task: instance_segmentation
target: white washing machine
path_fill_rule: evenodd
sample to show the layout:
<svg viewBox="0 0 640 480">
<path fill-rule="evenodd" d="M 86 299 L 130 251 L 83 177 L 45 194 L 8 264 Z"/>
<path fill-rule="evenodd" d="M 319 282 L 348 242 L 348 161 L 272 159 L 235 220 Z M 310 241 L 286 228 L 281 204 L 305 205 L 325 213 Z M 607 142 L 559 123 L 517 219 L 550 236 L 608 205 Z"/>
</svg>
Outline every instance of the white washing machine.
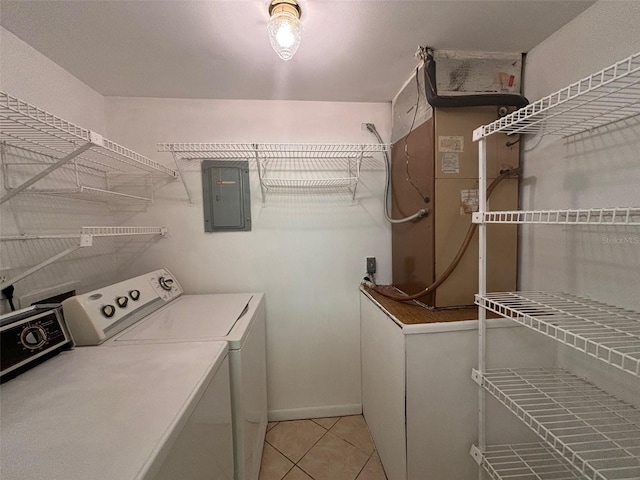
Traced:
<svg viewBox="0 0 640 480">
<path fill-rule="evenodd" d="M 265 302 L 263 293 L 184 295 L 180 285 L 165 268 L 63 301 L 63 312 L 76 345 L 124 346 L 128 345 L 220 341 L 228 342 L 230 376 L 235 480 L 258 480 L 267 420 L 265 317 Z"/>
<path fill-rule="evenodd" d="M 227 347 L 225 342 L 195 342 L 190 344 L 138 345 L 117 348 L 105 347 L 83 347 L 63 352 L 2 385 L 0 389 L 2 437 L 0 453 L 1 476 L 3 480 L 187 480 L 233 480 L 233 463 L 231 409 Z"/>
</svg>

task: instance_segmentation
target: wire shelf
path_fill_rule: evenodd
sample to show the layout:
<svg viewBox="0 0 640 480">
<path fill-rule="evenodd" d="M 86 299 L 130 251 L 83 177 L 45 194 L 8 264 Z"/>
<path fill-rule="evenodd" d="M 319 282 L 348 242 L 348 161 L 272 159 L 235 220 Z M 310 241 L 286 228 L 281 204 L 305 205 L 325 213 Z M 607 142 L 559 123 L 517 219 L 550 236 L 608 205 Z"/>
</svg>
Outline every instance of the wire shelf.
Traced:
<svg viewBox="0 0 640 480">
<path fill-rule="evenodd" d="M 262 194 L 263 204 L 266 200 L 266 193 L 271 189 L 278 188 L 302 190 L 337 188 L 349 189 L 354 202 L 363 158 L 371 158 L 374 154 L 384 152 L 391 147 L 387 144 L 336 144 L 272 143 L 159 143 L 158 152 L 172 152 L 177 168 L 182 172 L 186 167 L 182 164 L 196 163 L 205 160 L 256 160 Z M 185 189 L 192 203 L 192 196 L 188 186 L 185 182 Z"/>
<path fill-rule="evenodd" d="M 71 123 L 4 92 L 0 91 L 0 140 L 15 146 L 36 151 L 42 154 L 59 158 L 70 154 L 83 145 L 91 143 L 92 147 L 76 157 L 78 161 L 107 172 L 118 172 L 123 173 L 144 171 L 163 176 L 177 177 L 177 172 L 169 168 L 80 126 Z"/>
<path fill-rule="evenodd" d="M 20 195 L 42 195 L 69 198 L 77 200 L 115 204 L 152 204 L 154 187 L 158 184 L 150 173 L 142 172 L 138 174 L 111 174 L 73 161 L 60 166 L 30 187 L 21 189 Z M 0 145 L 0 161 L 4 174 L 4 187 L 7 192 L 12 191 L 56 162 L 58 159 L 12 145 Z"/>
<path fill-rule="evenodd" d="M 348 187 L 356 185 L 359 179 L 354 177 L 350 177 L 348 178 L 316 179 L 277 179 L 273 178 L 263 179 L 263 185 L 266 187 L 301 188 L 323 188 Z"/>
<path fill-rule="evenodd" d="M 304 144 L 284 143 L 280 144 L 274 143 L 158 143 L 158 152 L 171 152 L 181 159 L 188 160 L 217 159 L 237 159 L 258 158 L 262 159 L 275 158 L 279 159 L 286 158 L 314 159 L 337 158 L 358 158 L 362 155 L 366 157 L 389 149 L 389 145 L 385 144 Z"/>
<path fill-rule="evenodd" d="M 473 223 L 538 224 L 586 225 L 640 226 L 640 207 L 616 207 L 614 208 L 601 208 L 558 210 L 512 211 L 477 212 L 473 214 Z"/>
<path fill-rule="evenodd" d="M 524 133 L 536 133 L 567 136 L 583 132 L 640 114 L 640 52 L 633 55 L 533 103 L 474 131 L 473 138 L 475 140 L 500 132 L 509 134 Z"/>
<path fill-rule="evenodd" d="M 550 370 L 531 369 L 502 369 L 490 370 L 481 375 L 483 387 L 565 458 L 586 478 L 596 480 L 637 480 L 640 476 L 640 410 L 614 397 L 572 374 L 562 369 Z"/>
<path fill-rule="evenodd" d="M 97 188 L 84 186 L 79 186 L 74 188 L 58 189 L 26 189 L 21 194 L 41 195 L 56 196 L 88 201 L 112 203 L 118 203 L 120 202 L 129 204 L 134 203 L 140 203 L 147 204 L 152 203 L 152 199 L 144 197 Z"/>
<path fill-rule="evenodd" d="M 88 235 L 97 237 L 114 236 L 124 236 L 147 235 L 166 235 L 166 227 L 154 226 L 89 226 L 81 228 L 81 235 Z"/>
<path fill-rule="evenodd" d="M 541 292 L 505 292 L 503 293 L 489 293 L 483 296 L 477 294 L 475 303 L 480 306 L 530 328 L 573 348 L 640 378 L 640 313 L 615 307 L 569 294 Z"/>
<path fill-rule="evenodd" d="M 167 231 L 165 227 L 149 226 L 88 226 L 86 227 L 81 227 L 80 232 L 76 234 L 31 235 L 0 236 L 0 242 L 30 241 L 45 240 L 74 239 L 78 241 L 75 244 L 49 257 L 35 265 L 10 278 L 4 276 L 0 277 L 0 285 L 11 285 L 35 273 L 82 248 L 93 246 L 93 237 L 114 237 L 148 235 L 156 235 L 165 236 Z"/>
<path fill-rule="evenodd" d="M 578 474 L 570 463 L 549 446 L 538 443 L 525 444 L 489 446 L 483 454 L 482 466 L 493 480 L 506 480 L 510 479 L 525 480 L 578 480 L 585 478 Z"/>
<path fill-rule="evenodd" d="M 62 239 L 78 239 L 83 236 L 98 237 L 133 236 L 142 235 L 165 235 L 167 231 L 166 227 L 154 226 L 87 226 L 81 228 L 79 233 L 58 234 L 44 235 L 24 235 L 0 236 L 0 241 L 14 241 L 37 240 Z"/>
</svg>

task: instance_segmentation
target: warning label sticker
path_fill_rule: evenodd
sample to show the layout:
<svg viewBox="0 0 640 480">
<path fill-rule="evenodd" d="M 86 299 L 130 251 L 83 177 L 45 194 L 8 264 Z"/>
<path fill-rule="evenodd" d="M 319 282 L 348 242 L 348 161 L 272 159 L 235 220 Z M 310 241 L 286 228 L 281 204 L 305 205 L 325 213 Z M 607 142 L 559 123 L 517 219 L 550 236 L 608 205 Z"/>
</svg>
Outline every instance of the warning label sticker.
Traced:
<svg viewBox="0 0 640 480">
<path fill-rule="evenodd" d="M 479 193 L 478 189 L 464 189 L 460 191 L 461 197 L 461 203 L 460 214 L 471 214 L 479 210 Z"/>
<path fill-rule="evenodd" d="M 449 174 L 458 174 L 459 172 L 460 161 L 458 153 L 441 153 L 441 169 L 442 173 Z"/>
<path fill-rule="evenodd" d="M 449 152 L 460 153 L 464 152 L 464 136 L 438 136 L 438 152 Z"/>
</svg>

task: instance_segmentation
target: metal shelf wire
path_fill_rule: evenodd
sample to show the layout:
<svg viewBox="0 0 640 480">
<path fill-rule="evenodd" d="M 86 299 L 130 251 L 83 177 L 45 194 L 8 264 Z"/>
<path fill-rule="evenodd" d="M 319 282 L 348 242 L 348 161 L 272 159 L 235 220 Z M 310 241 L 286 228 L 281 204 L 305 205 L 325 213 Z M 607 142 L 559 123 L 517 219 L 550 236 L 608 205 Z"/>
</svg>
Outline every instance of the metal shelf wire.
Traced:
<svg viewBox="0 0 640 480">
<path fill-rule="evenodd" d="M 105 237 L 145 235 L 165 235 L 167 231 L 166 227 L 154 226 L 87 226 L 81 228 L 81 235 L 88 235 L 96 237 Z"/>
<path fill-rule="evenodd" d="M 640 52 L 633 55 L 510 114 L 475 130 L 472 138 L 476 140 L 500 132 L 508 134 L 527 133 L 568 136 L 580 133 L 640 114 Z"/>
<path fill-rule="evenodd" d="M 43 195 L 70 198 L 76 200 L 121 204 L 149 204 L 153 202 L 153 190 L 156 183 L 152 175 L 145 173 L 139 175 L 125 174 L 113 175 L 95 168 L 80 164 L 73 160 L 67 164 L 61 166 L 31 187 L 23 189 L 20 193 L 24 195 Z M 2 144 L 0 148 L 0 162 L 4 175 L 4 188 L 8 192 L 20 187 L 23 183 L 57 161 L 56 158 L 33 151 L 12 145 Z"/>
<path fill-rule="evenodd" d="M 97 133 L 69 122 L 4 92 L 0 91 L 0 141 L 58 159 L 56 163 L 51 164 L 43 176 L 34 176 L 34 182 L 72 160 L 105 172 L 116 173 L 136 173 L 145 172 L 165 178 L 177 178 L 177 172 L 106 138 Z M 2 201 L 29 187 L 33 183 L 27 183 Z"/>
<path fill-rule="evenodd" d="M 488 212 L 486 195 L 487 137 L 495 133 L 570 136 L 622 121 L 640 115 L 640 52 L 474 131 L 472 136 L 479 146 L 479 211 L 473 215 L 473 222 L 478 224 L 478 304 L 478 367 L 473 376 L 482 387 L 478 392 L 478 446 L 471 453 L 478 462 L 489 449 L 486 444 L 486 390 L 492 394 L 577 468 L 580 478 L 595 480 L 640 480 L 640 412 L 565 371 L 521 370 L 486 370 L 487 338 L 486 311 L 495 312 L 634 376 L 635 381 L 640 375 L 640 314 L 571 295 L 537 292 L 487 293 L 487 223 L 498 223 L 621 226 L 640 226 L 640 207 Z M 552 477 L 525 472 L 520 476 L 504 476 L 496 470 L 491 478 L 547 479 Z"/>
<path fill-rule="evenodd" d="M 151 198 L 127 194 L 98 188 L 83 186 L 79 186 L 74 188 L 54 189 L 27 189 L 21 193 L 25 194 L 38 195 L 56 196 L 88 201 L 112 203 L 140 203 L 147 204 L 152 203 L 153 199 Z"/>
<path fill-rule="evenodd" d="M 345 188 L 350 191 L 354 200 L 359 177 L 362 160 L 390 149 L 388 144 L 345 144 L 267 143 L 159 143 L 158 152 L 171 152 L 178 169 L 182 174 L 184 169 L 181 162 L 194 163 L 209 159 L 230 160 L 246 159 L 256 161 L 262 194 L 263 202 L 269 189 L 281 188 L 302 190 L 311 189 Z M 191 202 L 193 203 L 189 188 L 185 182 L 185 188 Z"/>
<path fill-rule="evenodd" d="M 476 295 L 475 304 L 519 323 L 580 351 L 640 378 L 640 313 L 615 307 L 566 293 L 532 292 L 506 292 Z"/>
<path fill-rule="evenodd" d="M 136 236 L 137 235 L 165 235 L 167 231 L 166 227 L 152 226 L 88 226 L 80 228 L 80 233 L 32 235 L 27 234 L 23 235 L 4 236 L 0 236 L 0 242 L 11 241 L 36 240 L 59 239 L 79 239 L 83 236 L 96 237 Z"/>
<path fill-rule="evenodd" d="M 112 237 L 135 236 L 147 235 L 148 236 L 164 236 L 167 232 L 166 227 L 152 226 L 87 226 L 81 228 L 79 233 L 71 234 L 33 235 L 24 235 L 0 236 L 0 242 L 30 241 L 47 240 L 74 239 L 79 240 L 76 244 L 54 255 L 11 278 L 0 278 L 0 286 L 5 285 L 11 285 L 27 277 L 62 258 L 67 256 L 81 248 L 93 246 L 93 237 Z"/>
<path fill-rule="evenodd" d="M 301 143 L 158 143 L 158 152 L 168 152 L 175 153 L 178 158 L 185 160 L 220 159 L 281 158 L 317 159 L 332 158 L 359 158 L 361 154 L 369 156 L 375 153 L 386 151 L 390 145 L 382 144 L 323 144 Z"/>
<path fill-rule="evenodd" d="M 482 457 L 482 466 L 493 480 L 506 480 L 510 479 L 525 480 L 578 480 L 585 478 L 578 474 L 570 463 L 549 446 L 539 443 L 488 446 Z"/>
<path fill-rule="evenodd" d="M 555 210 L 513 211 L 507 211 L 477 212 L 473 214 L 473 223 L 496 223 L 519 224 L 551 224 L 574 225 L 602 225 L 625 226 L 640 226 L 640 207 L 616 207 L 612 208 L 602 208 Z"/>
<path fill-rule="evenodd" d="M 349 187 L 356 185 L 358 181 L 358 179 L 354 177 L 345 177 L 343 178 L 311 179 L 311 178 L 290 179 L 279 178 L 265 178 L 262 183 L 265 187 L 300 188 L 311 188 L 309 189 L 322 188 Z"/>
<path fill-rule="evenodd" d="M 489 370 L 480 375 L 483 387 L 574 466 L 585 478 L 596 480 L 637 480 L 640 476 L 640 410 L 616 398 L 565 370 L 531 369 L 501 369 Z"/>
</svg>

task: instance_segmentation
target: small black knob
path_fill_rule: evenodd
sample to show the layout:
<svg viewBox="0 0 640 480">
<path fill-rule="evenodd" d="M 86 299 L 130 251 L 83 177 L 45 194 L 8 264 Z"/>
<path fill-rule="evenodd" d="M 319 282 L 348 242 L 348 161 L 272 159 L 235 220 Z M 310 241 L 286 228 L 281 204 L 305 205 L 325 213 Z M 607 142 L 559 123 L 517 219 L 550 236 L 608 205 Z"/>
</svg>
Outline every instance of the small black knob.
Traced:
<svg viewBox="0 0 640 480">
<path fill-rule="evenodd" d="M 128 302 L 128 298 L 124 296 L 120 296 L 122 297 L 117 297 L 116 300 L 117 305 L 121 308 L 125 308 L 126 307 Z"/>
<path fill-rule="evenodd" d="M 133 290 L 129 291 L 129 296 L 133 301 L 137 301 L 140 297 L 140 291 L 138 290 Z"/>
<path fill-rule="evenodd" d="M 106 305 L 101 308 L 101 311 L 105 317 L 110 318 L 114 316 L 116 310 L 114 306 L 112 305 Z"/>
<path fill-rule="evenodd" d="M 24 329 L 21 335 L 21 341 L 23 345 L 27 348 L 31 350 L 37 349 L 41 347 L 46 343 L 47 339 L 47 335 L 45 330 L 39 325 L 31 326 Z"/>
<path fill-rule="evenodd" d="M 161 277 L 159 279 L 159 285 L 165 290 L 169 291 L 171 290 L 174 283 L 173 279 L 169 278 Z"/>
</svg>

